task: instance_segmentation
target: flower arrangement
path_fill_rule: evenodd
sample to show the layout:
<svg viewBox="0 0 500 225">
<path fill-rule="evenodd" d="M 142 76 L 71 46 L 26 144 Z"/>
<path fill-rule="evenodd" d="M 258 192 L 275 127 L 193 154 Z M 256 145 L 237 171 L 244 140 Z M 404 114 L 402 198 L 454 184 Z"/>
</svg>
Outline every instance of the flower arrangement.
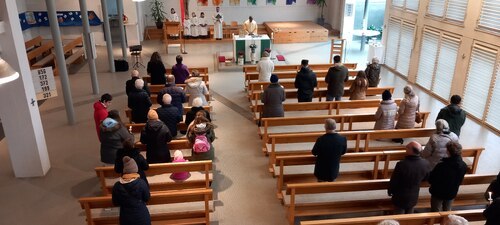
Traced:
<svg viewBox="0 0 500 225">
<path fill-rule="evenodd" d="M 250 44 L 249 47 L 250 48 L 252 53 L 255 53 L 255 49 L 257 48 L 257 45 L 253 43 L 254 44 Z"/>
</svg>

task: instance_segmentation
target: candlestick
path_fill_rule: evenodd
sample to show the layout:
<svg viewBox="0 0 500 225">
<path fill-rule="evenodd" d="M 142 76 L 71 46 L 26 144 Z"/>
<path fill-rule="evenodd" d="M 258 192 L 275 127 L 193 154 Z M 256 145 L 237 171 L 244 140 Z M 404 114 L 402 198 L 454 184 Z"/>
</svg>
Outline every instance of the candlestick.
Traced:
<svg viewBox="0 0 500 225">
<path fill-rule="evenodd" d="M 488 192 L 489 198 L 487 199 L 491 202 L 493 200 L 492 197 L 492 192 L 490 192 L 492 191 Z"/>
</svg>

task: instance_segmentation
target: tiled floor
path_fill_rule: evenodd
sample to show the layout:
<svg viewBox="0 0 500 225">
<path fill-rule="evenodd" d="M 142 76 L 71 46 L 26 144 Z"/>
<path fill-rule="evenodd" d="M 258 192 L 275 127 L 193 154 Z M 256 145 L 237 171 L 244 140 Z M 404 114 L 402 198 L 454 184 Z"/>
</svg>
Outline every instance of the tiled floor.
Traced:
<svg viewBox="0 0 500 225">
<path fill-rule="evenodd" d="M 70 80 L 77 123 L 73 126 L 67 126 L 60 84 L 58 80 L 59 97 L 48 100 L 40 107 L 52 168 L 46 176 L 41 178 L 21 179 L 14 179 L 5 139 L 0 142 L 0 196 L 3 206 L 0 212 L 0 224 L 58 224 L 85 224 L 84 215 L 77 201 L 79 197 L 100 195 L 100 190 L 93 168 L 99 165 L 99 147 L 92 118 L 93 112 L 92 103 L 100 97 L 92 94 L 90 78 L 86 64 L 71 68 Z M 214 73 L 214 60 L 216 51 L 232 51 L 232 45 L 228 43 L 189 44 L 186 49 L 188 54 L 183 56 L 187 65 L 194 67 L 208 66 L 210 70 L 210 88 L 215 100 L 212 104 L 215 114 L 216 133 L 217 139 L 214 143 L 217 155 L 214 188 L 217 193 L 216 210 L 211 216 L 212 224 L 286 224 L 285 209 L 277 200 L 275 194 L 275 181 L 266 170 L 267 159 L 260 151 L 260 140 L 257 134 L 257 127 L 249 120 L 248 103 L 244 95 L 242 73 L 240 69 L 226 68 Z M 500 140 L 498 136 L 468 119 L 462 130 L 462 145 L 467 146 L 483 146 L 487 149 L 480 158 L 478 173 L 497 173 L 500 169 L 498 144 Z M 124 82 L 130 77 L 128 72 L 108 74 L 105 48 L 100 47 L 97 63 L 97 68 L 101 94 L 109 91 L 114 97 L 111 108 L 123 111 L 126 106 L 126 97 L 124 91 Z M 313 43 L 311 44 L 286 44 L 274 45 L 274 49 L 284 55 L 289 63 L 299 63 L 302 58 L 308 58 L 311 63 L 328 63 L 330 43 Z M 159 50 L 167 66 L 172 66 L 176 53 L 172 47 L 170 55 L 164 55 L 164 48 L 159 41 L 148 41 L 144 44 L 143 59 L 146 64 L 152 52 Z M 428 126 L 433 127 L 433 121 L 443 104 L 417 88 L 417 92 L 421 99 L 421 110 L 432 112 Z M 407 82 L 384 69 L 381 86 L 396 86 L 394 97 L 402 97 L 402 88 Z M 349 63 L 355 61 L 359 63 L 358 69 L 364 69 L 366 57 L 352 51 L 347 55 Z M 115 57 L 122 53 L 115 44 Z M 144 73 L 146 69 L 139 69 Z"/>
</svg>

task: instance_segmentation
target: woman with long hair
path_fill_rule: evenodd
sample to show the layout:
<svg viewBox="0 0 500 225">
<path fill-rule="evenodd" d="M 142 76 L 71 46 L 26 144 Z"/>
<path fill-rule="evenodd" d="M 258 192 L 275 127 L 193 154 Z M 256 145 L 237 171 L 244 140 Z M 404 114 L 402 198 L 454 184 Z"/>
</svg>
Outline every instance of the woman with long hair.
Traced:
<svg viewBox="0 0 500 225">
<path fill-rule="evenodd" d="M 165 77 L 166 70 L 161 58 L 160 54 L 158 52 L 154 52 L 151 56 L 150 60 L 148 63 L 147 68 L 147 72 L 151 77 L 151 84 L 159 84 L 164 85 L 166 82 L 166 75 Z"/>
<path fill-rule="evenodd" d="M 354 81 L 349 90 L 350 92 L 350 99 L 348 100 L 362 100 L 366 99 L 366 91 L 368 87 L 368 81 L 366 77 L 366 75 L 364 71 L 358 71 L 357 75 Z"/>
</svg>

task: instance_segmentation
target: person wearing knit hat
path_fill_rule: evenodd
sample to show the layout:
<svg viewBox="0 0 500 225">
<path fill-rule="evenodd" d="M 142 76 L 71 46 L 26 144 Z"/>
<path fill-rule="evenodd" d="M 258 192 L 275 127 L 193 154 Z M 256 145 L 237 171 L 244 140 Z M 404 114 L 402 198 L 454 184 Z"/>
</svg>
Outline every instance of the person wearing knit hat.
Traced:
<svg viewBox="0 0 500 225">
<path fill-rule="evenodd" d="M 114 169 L 116 173 L 123 174 L 125 173 L 125 166 L 124 157 L 128 157 L 134 160 L 138 168 L 138 172 L 137 172 L 140 176 L 146 183 L 149 187 L 148 181 L 146 175 L 144 171 L 149 169 L 149 165 L 144 157 L 140 153 L 140 149 L 134 147 L 134 143 L 132 138 L 130 138 L 123 141 L 123 148 L 118 150 L 116 154 L 116 158 L 114 166 Z"/>
<path fill-rule="evenodd" d="M 284 113 L 283 102 L 285 101 L 286 97 L 284 89 L 278 82 L 278 77 L 274 73 L 271 77 L 271 82 L 261 95 L 261 100 L 263 104 L 263 111 L 262 116 L 263 118 L 270 117 L 283 117 Z"/>
<path fill-rule="evenodd" d="M 125 126 L 120 122 L 114 119 L 108 117 L 108 118 L 104 119 L 100 126 L 100 134 L 101 140 L 100 151 L 101 161 L 107 165 L 115 163 L 116 155 L 118 150 L 123 148 L 123 141 L 127 139 L 134 139 L 133 135 L 129 133 Z M 114 112 L 109 115 L 114 116 Z"/>
<path fill-rule="evenodd" d="M 394 125 L 396 118 L 397 109 L 398 109 L 397 105 L 394 100 L 391 99 L 392 95 L 389 90 L 385 90 L 382 94 L 382 100 L 375 114 L 375 121 L 374 130 L 383 130 L 394 129 Z"/>
<path fill-rule="evenodd" d="M 138 168 L 135 160 L 127 156 L 123 157 L 124 166 L 123 171 L 124 172 L 119 181 L 114 184 L 112 191 L 112 200 L 113 204 L 120 207 L 119 222 L 120 225 L 151 225 L 151 220 L 148 208 L 145 206 L 150 197 L 150 191 L 148 186 L 138 173 Z"/>
<path fill-rule="evenodd" d="M 307 59 L 303 59 L 301 62 L 301 67 L 300 69 L 297 73 L 294 84 L 295 88 L 297 88 L 297 96 L 298 102 L 311 102 L 313 97 L 314 92 L 314 88 L 318 87 L 317 86 L 317 78 L 315 73 L 310 69 L 308 65 L 309 61 Z"/>
<path fill-rule="evenodd" d="M 203 152 L 197 152 L 193 149 L 191 157 L 191 161 L 208 160 L 214 160 L 215 156 L 214 149 L 212 144 L 215 139 L 214 125 L 205 117 L 205 113 L 202 111 L 198 111 L 195 116 L 194 120 L 189 125 L 186 133 L 186 137 L 192 147 L 194 147 L 198 136 L 205 136 L 206 140 L 210 146 L 210 150 Z"/>
<path fill-rule="evenodd" d="M 131 110 L 131 118 L 132 122 L 137 123 L 145 123 L 147 120 L 147 115 L 149 110 L 152 105 L 152 103 L 148 94 L 143 88 L 144 86 L 144 81 L 141 79 L 136 79 L 135 82 L 135 89 L 128 94 L 128 106 Z"/>
<path fill-rule="evenodd" d="M 380 76 L 381 67 L 379 63 L 379 59 L 377 57 L 373 57 L 375 58 L 372 58 L 372 63 L 368 65 L 367 66 L 365 70 L 366 76 L 368 80 L 368 86 L 371 87 L 377 87 L 381 79 Z"/>
<path fill-rule="evenodd" d="M 269 82 L 270 80 L 271 74 L 274 70 L 274 63 L 270 58 L 270 53 L 266 51 L 264 51 L 262 55 L 262 56 L 257 64 L 256 68 L 259 73 L 258 80 L 262 82 Z"/>
<path fill-rule="evenodd" d="M 190 172 L 176 172 L 171 174 L 170 178 L 176 181 L 183 181 L 187 179 L 191 176 Z M 182 152 L 180 150 L 176 150 L 174 153 L 174 160 L 171 162 L 175 163 L 184 162 L 188 162 L 188 160 L 184 159 Z"/>
<path fill-rule="evenodd" d="M 171 158 L 167 143 L 172 140 L 172 136 L 168 127 L 159 119 L 158 115 L 155 110 L 150 110 L 148 113 L 148 120 L 144 128 L 141 133 L 140 139 L 141 143 L 146 144 L 146 158 L 148 163 L 160 163 L 171 162 Z"/>
<path fill-rule="evenodd" d="M 404 90 L 405 96 L 399 105 L 398 114 L 397 116 L 398 120 L 396 125 L 396 129 L 413 129 L 415 126 L 415 122 L 416 114 L 419 110 L 419 98 L 415 93 L 413 89 L 410 85 L 404 86 Z"/>
</svg>

